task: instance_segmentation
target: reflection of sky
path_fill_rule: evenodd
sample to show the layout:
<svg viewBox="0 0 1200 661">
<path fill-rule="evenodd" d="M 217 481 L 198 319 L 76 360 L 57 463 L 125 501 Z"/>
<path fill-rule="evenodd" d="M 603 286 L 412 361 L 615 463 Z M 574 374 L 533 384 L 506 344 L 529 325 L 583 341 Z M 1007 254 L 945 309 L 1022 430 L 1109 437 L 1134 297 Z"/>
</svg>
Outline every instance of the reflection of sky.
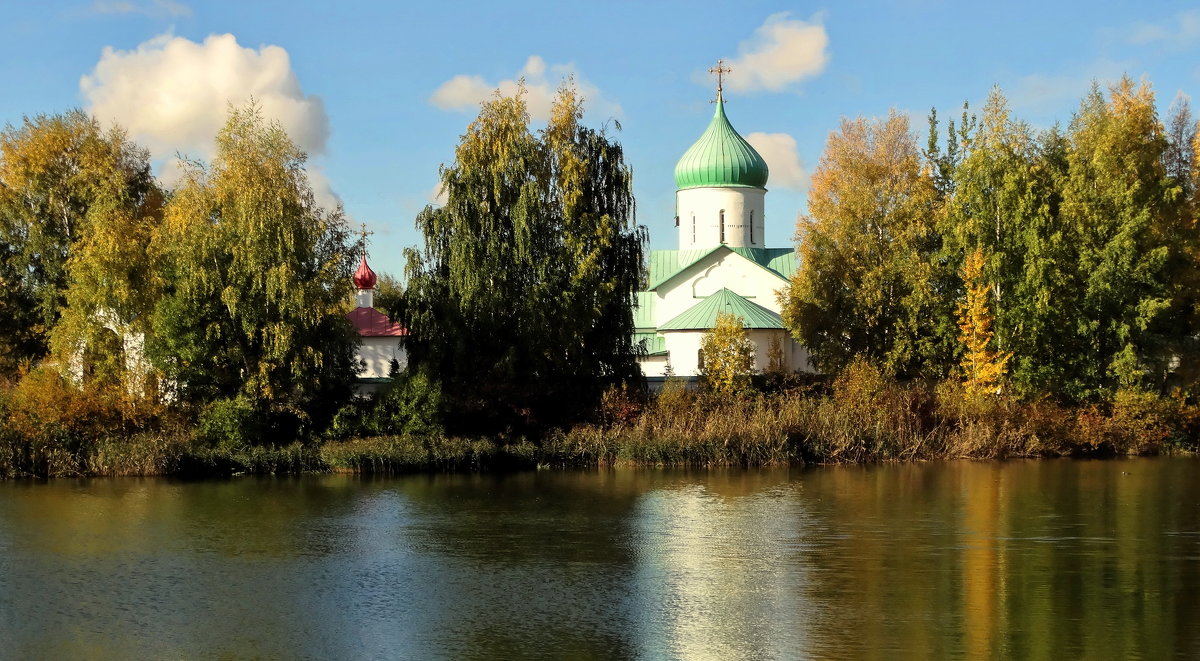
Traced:
<svg viewBox="0 0 1200 661">
<path fill-rule="evenodd" d="M 804 599 L 808 573 L 801 556 L 813 525 L 799 497 L 800 482 L 780 485 L 762 492 L 728 497 L 712 492 L 705 483 L 686 482 L 644 493 L 634 513 L 637 570 L 635 580 L 645 614 L 638 641 L 640 650 L 646 658 L 803 658 L 808 648 L 806 624 L 814 619 L 814 607 Z"/>
</svg>

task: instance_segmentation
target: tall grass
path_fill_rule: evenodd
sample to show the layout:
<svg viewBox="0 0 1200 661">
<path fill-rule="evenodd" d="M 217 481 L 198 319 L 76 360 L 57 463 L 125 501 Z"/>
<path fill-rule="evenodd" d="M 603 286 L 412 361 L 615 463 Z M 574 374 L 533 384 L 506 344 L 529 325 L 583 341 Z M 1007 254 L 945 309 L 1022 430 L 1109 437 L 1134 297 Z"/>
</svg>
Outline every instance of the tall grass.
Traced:
<svg viewBox="0 0 1200 661">
<path fill-rule="evenodd" d="M 585 466 L 751 466 L 937 459 L 1136 454 L 1198 449 L 1200 407 L 1190 400 L 1130 390 L 1118 392 L 1109 401 L 1069 408 L 1048 400 L 1022 401 L 1002 396 L 968 397 L 958 384 L 897 383 L 864 363 L 857 363 L 825 387 L 791 388 L 768 394 L 748 392 L 722 398 L 671 384 L 655 397 L 644 399 L 624 389 L 606 394 L 594 422 L 552 432 L 539 439 L 453 438 L 437 434 L 385 435 L 315 444 L 249 444 L 232 438 L 214 442 L 185 424 L 168 416 L 131 412 L 104 393 L 79 393 L 46 376 L 0 395 L 0 478 L 70 476 L 219 475 L 329 471 L 393 473 Z"/>
<path fill-rule="evenodd" d="M 1065 407 L 1048 400 L 1020 401 L 1002 396 L 968 397 L 959 384 L 903 384 L 884 377 L 871 367 L 858 362 L 837 378 L 827 393 L 797 390 L 722 398 L 676 386 L 667 388 L 634 416 L 600 415 L 604 423 L 578 426 L 551 436 L 542 445 L 543 462 L 559 465 L 752 466 L 805 462 L 834 463 L 961 458 L 999 458 L 1089 455 L 1146 454 L 1182 449 L 1195 451 L 1200 433 L 1200 407 L 1178 398 L 1166 398 L 1140 391 L 1120 391 L 1109 401 L 1081 407 Z"/>
<path fill-rule="evenodd" d="M 320 456 L 328 466 L 337 471 L 372 473 L 404 473 L 420 471 L 454 471 L 511 468 L 531 468 L 537 465 L 538 447 L 526 440 L 505 443 L 502 439 L 402 435 L 361 438 L 323 444 L 320 449 Z"/>
</svg>

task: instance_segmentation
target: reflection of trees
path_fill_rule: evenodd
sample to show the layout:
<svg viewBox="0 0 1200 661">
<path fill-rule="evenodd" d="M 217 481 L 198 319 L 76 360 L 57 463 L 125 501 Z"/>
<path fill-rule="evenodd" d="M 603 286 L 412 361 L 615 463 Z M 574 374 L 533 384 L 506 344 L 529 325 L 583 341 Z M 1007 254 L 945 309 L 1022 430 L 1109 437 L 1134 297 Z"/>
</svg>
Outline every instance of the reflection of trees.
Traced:
<svg viewBox="0 0 1200 661">
<path fill-rule="evenodd" d="M 9 599 L 14 617 L 6 649 L 20 658 L 89 658 L 182 657 L 219 654 L 285 656 L 284 650 L 322 650 L 321 638 L 307 638 L 296 626 L 320 611 L 321 603 L 311 599 L 306 560 L 336 550 L 321 522 L 342 518 L 354 493 L 321 488 L 319 480 L 239 480 L 180 484 L 157 478 L 1 484 L 0 530 L 11 530 L 3 557 L 11 563 Z"/>
<path fill-rule="evenodd" d="M 806 556 L 815 573 L 809 598 L 831 609 L 815 626 L 816 656 L 851 658 L 874 655 L 937 658 L 1167 658 L 1182 651 L 1186 657 L 1200 654 L 1200 608 L 1191 596 L 1200 588 L 1200 563 L 1183 561 L 1200 551 L 1200 486 L 1188 461 L 1154 459 L 1098 462 L 1056 461 L 939 464 L 826 469 L 806 474 L 805 489 L 814 517 L 837 526 L 821 550 Z"/>
<path fill-rule="evenodd" d="M 631 656 L 627 641 L 638 616 L 627 609 L 632 548 L 629 543 L 628 515 L 644 485 L 641 478 L 626 472 L 539 472 L 504 475 L 448 475 L 414 476 L 400 479 L 362 478 L 379 494 L 361 503 L 359 515 L 377 524 L 359 531 L 364 536 L 356 541 L 363 550 L 352 572 L 370 599 L 354 599 L 354 620 L 362 622 L 372 647 L 404 649 L 410 658 L 482 658 L 548 656 L 555 658 L 618 658 Z M 380 564 L 379 558 L 403 558 Z"/>
<path fill-rule="evenodd" d="M 1200 561 L 1200 484 L 1194 459 L 1115 461 L 967 462 L 785 471 L 611 471 L 365 478 L 248 479 L 184 484 L 158 480 L 55 481 L 49 484 L 0 483 L 0 635 L 16 657 L 344 656 L 352 651 L 413 658 L 537 657 L 584 658 L 722 656 L 733 658 L 1128 658 L 1200 657 Z"/>
</svg>

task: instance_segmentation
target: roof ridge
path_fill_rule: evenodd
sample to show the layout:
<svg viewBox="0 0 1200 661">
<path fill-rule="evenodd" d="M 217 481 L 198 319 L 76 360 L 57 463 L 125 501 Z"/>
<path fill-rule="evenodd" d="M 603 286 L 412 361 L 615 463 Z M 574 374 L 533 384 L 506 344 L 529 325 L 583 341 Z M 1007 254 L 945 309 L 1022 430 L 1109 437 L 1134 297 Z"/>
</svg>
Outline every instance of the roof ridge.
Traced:
<svg viewBox="0 0 1200 661">
<path fill-rule="evenodd" d="M 698 303 L 658 327 L 658 331 L 669 330 L 706 330 L 714 327 L 717 313 L 728 311 L 739 316 L 742 320 L 744 326 L 749 329 L 784 329 L 782 318 L 775 312 L 750 300 L 727 287 L 722 288 L 705 297 Z"/>
<path fill-rule="evenodd" d="M 680 250 L 661 250 L 651 251 L 651 262 L 650 277 L 646 291 L 651 291 L 670 281 L 689 268 L 720 249 L 725 248 L 775 275 L 785 281 L 790 280 L 791 270 L 785 273 L 770 264 L 795 249 L 778 248 L 731 247 L 725 244 L 720 244 L 710 249 Z M 654 269 L 654 253 L 668 253 L 675 253 L 675 259 L 673 267 L 665 273 L 659 273 L 656 279 L 655 270 L 662 270 L 662 265 L 658 269 Z M 768 259 L 765 263 L 742 252 L 743 251 L 782 251 Z M 678 259 L 681 253 L 694 252 L 699 254 L 685 264 L 681 264 Z"/>
</svg>

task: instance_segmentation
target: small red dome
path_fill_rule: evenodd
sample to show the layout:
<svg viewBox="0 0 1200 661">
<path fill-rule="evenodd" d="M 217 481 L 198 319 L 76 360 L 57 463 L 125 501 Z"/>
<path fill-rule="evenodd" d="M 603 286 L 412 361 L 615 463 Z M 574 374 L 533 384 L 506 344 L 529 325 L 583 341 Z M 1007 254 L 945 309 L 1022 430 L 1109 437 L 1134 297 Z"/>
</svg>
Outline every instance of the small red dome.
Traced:
<svg viewBox="0 0 1200 661">
<path fill-rule="evenodd" d="M 377 282 L 377 276 L 368 265 L 364 254 L 360 263 L 353 276 L 353 282 L 357 289 L 374 289 Z"/>
</svg>

